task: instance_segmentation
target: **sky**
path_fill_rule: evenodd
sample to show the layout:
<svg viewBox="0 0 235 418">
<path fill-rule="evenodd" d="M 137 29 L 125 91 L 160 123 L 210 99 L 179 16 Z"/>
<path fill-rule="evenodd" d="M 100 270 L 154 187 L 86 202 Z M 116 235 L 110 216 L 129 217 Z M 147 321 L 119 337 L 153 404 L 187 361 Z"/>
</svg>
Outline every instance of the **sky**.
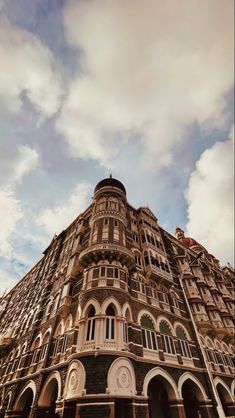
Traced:
<svg viewBox="0 0 235 418">
<path fill-rule="evenodd" d="M 196 239 L 224 264 L 234 263 L 233 218 L 233 83 L 233 1 L 226 0 L 0 0 L 0 282 L 0 294 L 6 289 L 10 289 L 39 259 L 55 233 L 59 233 L 83 210 L 90 204 L 95 184 L 111 174 L 125 184 L 128 200 L 135 207 L 149 205 L 163 227 L 174 235 L 176 225 L 183 228 L 186 234 Z"/>
</svg>

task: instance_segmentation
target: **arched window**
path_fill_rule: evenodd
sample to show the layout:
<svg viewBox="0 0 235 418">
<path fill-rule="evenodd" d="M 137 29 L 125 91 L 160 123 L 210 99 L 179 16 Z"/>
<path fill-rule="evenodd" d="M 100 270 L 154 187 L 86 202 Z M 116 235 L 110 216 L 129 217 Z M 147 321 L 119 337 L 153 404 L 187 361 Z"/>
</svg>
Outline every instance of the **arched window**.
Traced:
<svg viewBox="0 0 235 418">
<path fill-rule="evenodd" d="M 105 339 L 114 340 L 115 338 L 115 313 L 114 309 L 112 305 L 109 305 L 106 310 L 105 329 Z"/>
<path fill-rule="evenodd" d="M 157 350 L 157 341 L 156 334 L 154 329 L 154 325 L 152 319 L 146 314 L 144 314 L 141 318 L 140 322 L 141 326 L 142 337 L 143 347 L 146 348 L 153 350 Z"/>
<path fill-rule="evenodd" d="M 147 252 L 144 252 L 144 259 L 146 267 L 148 264 L 149 266 L 149 257 Z"/>
<path fill-rule="evenodd" d="M 68 347 L 69 341 L 69 337 L 71 333 L 73 322 L 72 318 L 73 317 L 69 316 L 65 325 L 65 330 L 63 340 L 61 351 L 62 353 L 66 352 L 66 351 Z"/>
<path fill-rule="evenodd" d="M 42 361 L 45 357 L 49 341 L 50 337 L 51 334 L 49 330 L 48 330 L 44 336 L 43 339 L 41 348 L 39 356 L 39 361 Z"/>
<path fill-rule="evenodd" d="M 125 314 L 124 313 L 125 319 L 125 321 L 123 321 L 122 326 L 122 338 L 124 343 L 127 344 L 128 342 L 128 324 L 131 320 L 131 316 L 129 308 L 127 308 Z"/>
<path fill-rule="evenodd" d="M 91 341 L 95 339 L 95 308 L 92 306 L 89 311 L 88 315 L 87 328 L 87 332 L 86 339 L 87 341 Z"/>
<path fill-rule="evenodd" d="M 159 332 L 160 330 L 163 346 L 164 353 L 165 352 L 171 354 L 175 354 L 176 352 L 174 343 L 170 326 L 169 325 L 165 320 L 161 321 L 159 327 Z"/>
<path fill-rule="evenodd" d="M 185 332 L 182 327 L 178 326 L 177 325 L 176 331 L 176 335 L 178 338 L 178 339 L 180 346 L 181 354 L 183 357 L 187 357 L 192 358 L 191 353 L 188 341 L 187 342 L 187 337 Z"/>
<path fill-rule="evenodd" d="M 106 199 L 105 197 L 100 199 L 99 199 L 97 203 L 97 212 L 105 210 L 106 206 Z"/>
<path fill-rule="evenodd" d="M 63 336 L 62 338 L 63 331 L 62 322 L 60 322 L 55 332 L 54 339 L 55 337 L 54 341 L 53 356 L 55 356 L 62 352 L 62 346 Z"/>
<path fill-rule="evenodd" d="M 40 336 L 37 336 L 32 345 L 31 364 L 37 363 L 38 361 L 40 350 L 41 341 Z"/>
<path fill-rule="evenodd" d="M 175 292 L 171 292 L 171 296 L 173 304 L 173 305 L 179 309 L 180 308 L 179 303 L 179 298 L 178 296 Z"/>
</svg>

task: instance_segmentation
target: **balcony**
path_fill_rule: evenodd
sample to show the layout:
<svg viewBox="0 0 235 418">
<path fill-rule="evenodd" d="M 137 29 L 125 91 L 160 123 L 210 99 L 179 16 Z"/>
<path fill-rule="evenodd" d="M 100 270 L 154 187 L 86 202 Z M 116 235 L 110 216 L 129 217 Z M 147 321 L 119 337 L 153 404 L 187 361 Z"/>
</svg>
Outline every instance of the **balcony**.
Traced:
<svg viewBox="0 0 235 418">
<path fill-rule="evenodd" d="M 79 263 L 84 267 L 88 267 L 89 263 L 96 262 L 100 259 L 106 258 L 111 261 L 116 259 L 129 268 L 135 265 L 134 254 L 130 250 L 123 246 L 116 244 L 106 243 L 101 244 L 91 245 L 80 253 L 79 258 Z"/>
<path fill-rule="evenodd" d="M 173 278 L 171 274 L 151 264 L 146 267 L 146 270 L 148 278 L 153 280 L 159 284 L 162 284 L 167 286 L 171 286 L 173 283 Z"/>
<path fill-rule="evenodd" d="M 197 315 L 196 314 L 197 318 L 195 322 L 196 322 L 197 326 L 201 331 L 206 333 L 206 332 L 212 328 L 211 323 L 208 318 L 207 316 L 203 315 Z"/>
<path fill-rule="evenodd" d="M 0 355 L 5 353 L 11 346 L 13 342 L 13 338 L 3 337 L 0 336 Z"/>
</svg>

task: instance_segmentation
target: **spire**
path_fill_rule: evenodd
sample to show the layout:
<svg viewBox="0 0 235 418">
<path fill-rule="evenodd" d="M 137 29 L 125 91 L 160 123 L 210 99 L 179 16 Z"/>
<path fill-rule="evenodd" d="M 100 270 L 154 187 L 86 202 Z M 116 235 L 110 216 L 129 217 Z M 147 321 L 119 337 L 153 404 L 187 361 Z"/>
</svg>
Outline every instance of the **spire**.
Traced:
<svg viewBox="0 0 235 418">
<path fill-rule="evenodd" d="M 186 237 L 184 236 L 184 232 L 181 228 L 177 226 L 176 229 L 175 234 L 177 238 L 178 239 Z"/>
<path fill-rule="evenodd" d="M 109 178 L 112 178 L 112 174 L 111 172 Z"/>
</svg>

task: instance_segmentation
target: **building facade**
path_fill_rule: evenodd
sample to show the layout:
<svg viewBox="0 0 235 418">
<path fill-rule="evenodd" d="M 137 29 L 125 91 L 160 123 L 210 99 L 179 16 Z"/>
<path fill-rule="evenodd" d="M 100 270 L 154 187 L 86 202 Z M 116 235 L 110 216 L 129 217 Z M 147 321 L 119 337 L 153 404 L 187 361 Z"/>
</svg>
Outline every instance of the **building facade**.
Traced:
<svg viewBox="0 0 235 418">
<path fill-rule="evenodd" d="M 233 324 L 234 304 L 234 269 L 230 266 L 221 269 L 218 261 L 193 239 L 185 238 L 182 229 L 176 228 L 176 238 L 159 226 L 157 219 L 148 207 L 133 208 L 127 201 L 125 188 L 117 179 L 107 178 L 97 184 L 91 205 L 65 230 L 53 238 L 42 258 L 11 291 L 0 299 L 0 417 L 25 418 L 55 418 L 221 418 L 234 416 L 234 350 L 233 346 L 234 328 Z"/>
</svg>

